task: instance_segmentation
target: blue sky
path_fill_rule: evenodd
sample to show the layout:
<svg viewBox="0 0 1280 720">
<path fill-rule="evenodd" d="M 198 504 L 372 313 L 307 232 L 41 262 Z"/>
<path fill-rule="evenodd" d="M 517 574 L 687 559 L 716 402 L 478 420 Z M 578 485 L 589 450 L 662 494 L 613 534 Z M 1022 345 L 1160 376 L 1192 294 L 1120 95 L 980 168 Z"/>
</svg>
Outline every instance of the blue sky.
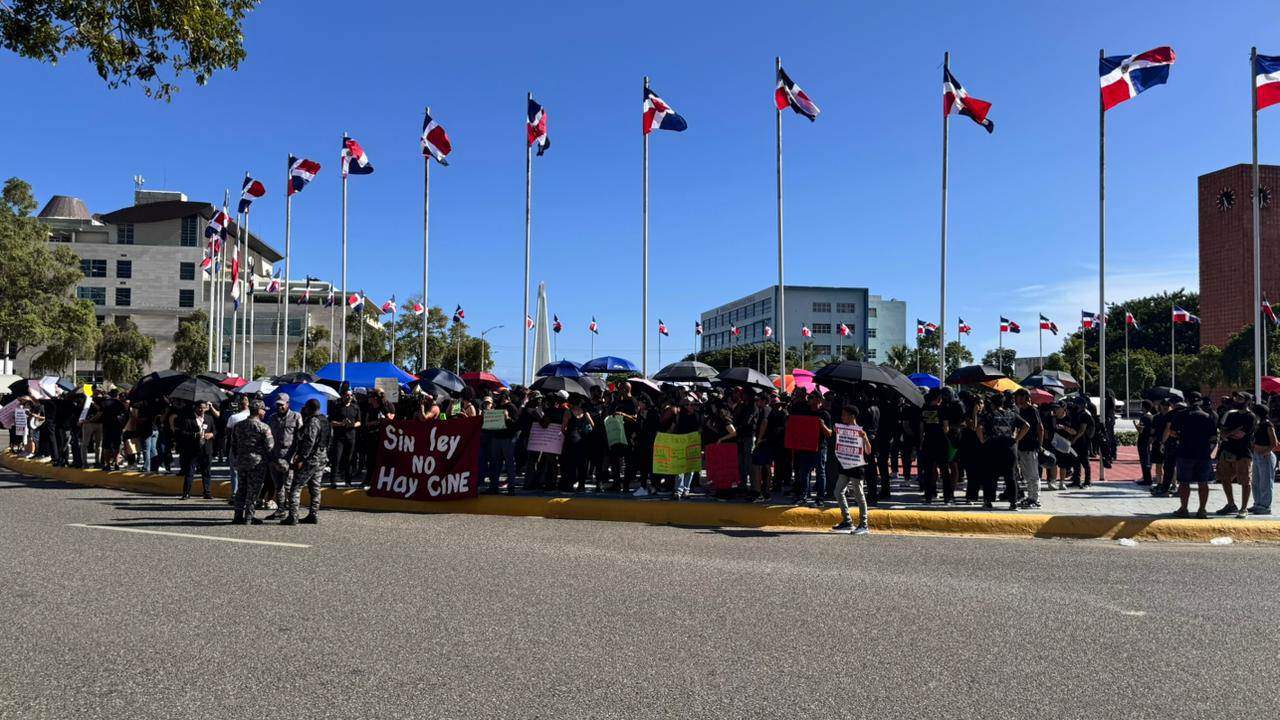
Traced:
<svg viewBox="0 0 1280 720">
<path fill-rule="evenodd" d="M 134 174 L 197 199 L 216 200 L 248 170 L 268 183 L 270 196 L 255 206 L 253 228 L 282 247 L 284 164 L 290 151 L 322 162 L 322 174 L 294 203 L 294 272 L 337 279 L 339 248 L 338 147 L 343 130 L 361 141 L 378 171 L 350 181 L 350 284 L 377 300 L 414 293 L 421 285 L 421 162 L 417 139 L 425 103 L 453 137 L 452 166 L 432 169 L 431 304 L 463 304 L 475 332 L 490 326 L 500 376 L 518 378 L 521 323 L 524 94 L 531 90 L 549 111 L 553 148 L 534 164 L 534 282 L 547 281 L 552 310 L 566 323 L 559 354 L 586 360 L 590 315 L 601 323 L 596 352 L 639 358 L 641 76 L 689 121 L 688 132 L 655 134 L 651 144 L 651 354 L 658 316 L 673 329 L 663 360 L 691 349 L 691 325 L 699 311 L 775 282 L 773 56 L 824 110 L 816 124 L 789 113 L 784 118 L 787 278 L 790 283 L 853 285 L 908 301 L 909 318 L 937 319 L 941 58 L 950 49 L 953 72 L 972 94 L 994 103 L 992 137 L 964 118 L 952 119 L 949 330 L 962 315 L 975 329 L 965 342 L 977 356 L 995 346 L 998 315 L 1006 314 L 1032 330 L 1039 311 L 1072 328 L 1081 308 L 1097 304 L 1097 48 L 1116 55 L 1171 44 L 1179 55 L 1170 82 L 1108 112 L 1109 298 L 1197 285 L 1195 177 L 1249 158 L 1248 49 L 1280 54 L 1280 6 L 1265 2 L 1140 4 L 991 2 L 985 3 L 689 3 L 677 9 L 644 3 L 482 3 L 450 7 L 409 3 L 266 2 L 245 23 L 247 58 L 238 71 L 219 73 L 203 89 L 187 83 L 170 105 L 147 100 L 137 89 L 105 90 L 89 66 L 73 58 L 53 68 L 5 55 L 0 60 L 8 98 L 0 117 L 10 139 L 2 173 L 30 180 L 41 203 L 54 193 L 78 195 L 97 213 L 129 204 Z M 1262 161 L 1277 160 L 1267 139 L 1280 130 L 1280 111 L 1261 117 Z M 1005 339 L 1022 354 L 1036 353 L 1036 333 Z"/>
</svg>

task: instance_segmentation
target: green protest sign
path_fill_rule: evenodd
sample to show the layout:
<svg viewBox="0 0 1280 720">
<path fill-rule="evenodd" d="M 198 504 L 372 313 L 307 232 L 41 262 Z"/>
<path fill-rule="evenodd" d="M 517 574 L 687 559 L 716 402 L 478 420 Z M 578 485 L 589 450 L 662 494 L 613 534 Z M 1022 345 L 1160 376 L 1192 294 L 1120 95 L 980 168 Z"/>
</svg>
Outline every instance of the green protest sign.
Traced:
<svg viewBox="0 0 1280 720">
<path fill-rule="evenodd" d="M 700 433 L 692 432 L 683 434 L 658 433 L 655 438 L 653 456 L 653 470 L 654 474 L 669 475 L 682 474 L 701 470 L 701 452 Z"/>
<path fill-rule="evenodd" d="M 608 446 L 625 445 L 629 444 L 625 428 L 625 421 L 620 417 L 615 415 L 607 417 L 604 421 L 604 425 L 606 432 Z"/>
</svg>

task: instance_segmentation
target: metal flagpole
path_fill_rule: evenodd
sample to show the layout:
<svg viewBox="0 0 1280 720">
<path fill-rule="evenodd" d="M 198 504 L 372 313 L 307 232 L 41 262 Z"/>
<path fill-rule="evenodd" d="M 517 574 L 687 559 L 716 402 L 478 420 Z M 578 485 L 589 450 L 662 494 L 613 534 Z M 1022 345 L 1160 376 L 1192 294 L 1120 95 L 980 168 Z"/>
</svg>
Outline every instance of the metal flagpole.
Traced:
<svg viewBox="0 0 1280 720">
<path fill-rule="evenodd" d="M 217 259 L 212 248 L 213 238 L 206 238 L 206 254 L 210 264 L 207 275 L 208 285 L 208 302 L 207 343 L 207 369 L 211 371 L 214 369 L 215 324 L 215 287 Z"/>
<path fill-rule="evenodd" d="M 524 271 L 523 313 L 522 324 L 529 316 L 529 299 L 531 244 L 531 146 L 526 133 L 526 185 Z M 529 381 L 528 370 L 528 330 L 522 334 L 522 383 L 527 385 Z M 532 92 L 527 94 L 527 101 L 532 102 Z"/>
<path fill-rule="evenodd" d="M 428 268 L 429 246 L 429 205 L 430 169 L 431 154 L 424 150 L 423 155 L 424 165 L 423 224 L 423 247 L 422 302 L 423 307 L 422 320 L 422 339 L 420 372 L 426 369 L 428 361 L 428 324 L 430 306 L 428 300 Z M 427 105 L 424 109 L 424 117 L 431 115 Z"/>
<path fill-rule="evenodd" d="M 1043 365 L 1043 323 L 1038 322 L 1039 330 L 1038 334 L 1039 348 L 1039 362 L 1042 367 Z"/>
<path fill-rule="evenodd" d="M 460 351 L 461 329 L 457 327 L 455 322 L 455 350 L 456 354 L 455 361 L 455 373 L 459 374 L 461 373 L 460 364 Z"/>
<path fill-rule="evenodd" d="M 1125 403 L 1124 405 L 1126 418 L 1130 415 L 1130 404 L 1131 400 L 1130 387 L 1130 359 L 1129 336 L 1129 327 L 1126 310 L 1124 325 L 1125 357 Z"/>
<path fill-rule="evenodd" d="M 663 367 L 661 359 L 661 349 L 662 335 L 663 334 L 659 333 L 657 339 L 657 351 L 658 367 Z"/>
<path fill-rule="evenodd" d="M 1098 382 L 1099 408 L 1103 413 L 1103 417 L 1107 417 L 1104 405 L 1106 401 L 1106 335 L 1105 266 L 1105 108 L 1101 92 L 1099 92 L 1099 248 L 1099 378 Z M 1099 481 L 1105 480 L 1105 463 L 1100 461 L 1098 471 Z M 1105 56 L 1100 48 L 1099 55 L 1100 60 Z M 1105 449 L 1110 439 L 1106 439 L 1103 444 Z"/>
<path fill-rule="evenodd" d="M 277 374 L 288 371 L 288 344 L 287 333 L 289 309 L 291 262 L 291 194 L 287 193 L 291 181 L 288 169 L 286 175 L 285 258 L 285 275 L 283 287 L 283 318 L 280 325 L 281 343 L 281 353 L 276 360 Z M 283 371 L 279 370 L 283 365 Z"/>
<path fill-rule="evenodd" d="M 395 362 L 396 328 L 396 323 L 397 311 L 395 297 L 393 293 L 392 300 L 392 316 L 390 338 L 390 361 L 394 366 Z"/>
<path fill-rule="evenodd" d="M 233 302 L 230 349 L 229 372 L 240 374 L 237 362 L 237 345 L 242 334 L 239 332 L 238 325 L 240 319 L 239 306 Z M 233 270 L 236 271 L 232 280 L 233 284 L 232 292 L 233 296 L 237 295 L 236 290 L 240 283 L 238 267 L 241 255 L 240 250 L 243 229 L 242 220 L 242 214 L 237 214 L 236 248 L 233 254 Z"/>
<path fill-rule="evenodd" d="M 225 242 L 222 242 L 219 257 L 220 262 L 217 268 L 218 291 L 216 296 L 217 308 L 217 323 L 215 369 L 219 371 L 223 370 L 225 366 L 224 354 L 225 336 L 226 263 L 227 245 L 225 238 L 227 234 L 225 225 L 220 233 Z M 229 199 L 229 189 L 224 189 L 224 202 L 222 206 L 224 213 Z M 230 218 L 224 218 L 223 223 L 227 222 Z"/>
<path fill-rule="evenodd" d="M 359 330 L 358 360 L 363 364 L 363 338 L 365 321 L 366 299 L 362 289 L 359 294 L 359 304 L 357 310 Z"/>
<path fill-rule="evenodd" d="M 248 355 L 246 361 L 248 370 L 247 375 L 252 377 L 256 366 L 255 361 L 256 349 L 255 345 L 256 335 L 256 329 L 255 325 L 256 315 L 256 302 L 254 296 L 256 289 L 256 281 L 250 276 L 247 280 L 247 299 L 249 304 Z"/>
<path fill-rule="evenodd" d="M 782 110 L 775 107 L 776 151 L 777 234 L 778 272 L 778 310 L 777 315 L 779 354 L 779 373 L 782 378 L 786 376 L 786 336 L 783 231 L 783 194 L 782 171 Z M 775 81 L 780 76 L 781 66 L 780 55 L 775 60 Z M 785 391 L 785 380 L 782 387 Z"/>
<path fill-rule="evenodd" d="M 334 360 L 333 356 L 335 348 L 334 339 L 335 327 L 336 307 L 340 301 L 338 298 L 331 297 L 330 310 L 330 322 L 329 327 L 330 331 L 329 338 L 330 361 Z M 330 293 L 332 297 L 332 284 Z"/>
<path fill-rule="evenodd" d="M 345 367 L 348 359 L 347 338 L 347 212 L 348 180 L 346 169 L 346 156 L 341 156 L 339 161 L 343 164 L 340 169 L 341 181 L 341 231 L 340 270 L 341 296 L 338 300 L 342 307 L 342 316 L 339 364 L 340 368 L 340 382 L 345 382 Z M 344 149 L 347 135 L 344 131 Z"/>
<path fill-rule="evenodd" d="M 1170 388 L 1176 388 L 1176 324 L 1173 318 L 1174 307 L 1171 303 L 1171 350 L 1170 354 L 1171 370 Z"/>
<path fill-rule="evenodd" d="M 251 378 L 253 368 L 250 358 L 252 343 L 252 329 L 249 317 L 249 308 L 247 304 L 251 302 L 251 290 L 252 286 L 249 282 L 250 227 L 250 209 L 246 209 L 244 216 L 244 228 L 245 236 L 240 275 L 241 289 L 241 305 L 246 305 L 242 320 L 241 340 L 242 344 L 242 377 Z"/>
<path fill-rule="evenodd" d="M 1081 331 L 1081 368 L 1080 389 L 1081 395 L 1087 397 L 1086 380 L 1087 382 L 1086 364 L 1086 349 L 1087 343 L 1085 329 L 1082 324 Z"/>
<path fill-rule="evenodd" d="M 643 376 L 647 376 L 647 332 L 648 284 L 649 229 L 648 224 L 649 190 L 649 134 L 646 127 L 643 134 L 642 191 L 642 321 L 641 325 L 642 341 L 642 357 L 641 370 Z M 643 82 L 644 92 L 643 96 L 647 98 L 647 93 L 649 86 L 649 76 L 644 76 Z M 594 358 L 594 349 L 591 354 Z"/>
<path fill-rule="evenodd" d="M 946 307 L 947 287 L 947 223 L 948 207 L 949 113 L 944 112 L 942 126 L 942 165 L 940 263 L 940 304 L 939 343 L 939 376 L 945 379 L 945 329 L 947 313 Z M 949 72 L 949 50 L 944 55 L 944 73 Z"/>
<path fill-rule="evenodd" d="M 1003 374 L 1003 345 L 1004 323 L 1002 322 L 1000 326 L 1000 330 L 998 334 L 999 341 L 997 359 L 998 370 Z M 939 373 L 945 377 L 945 372 Z"/>
<path fill-rule="evenodd" d="M 1250 77 L 1252 112 L 1252 217 L 1253 282 L 1254 290 L 1253 310 L 1255 334 L 1254 353 L 1254 397 L 1260 400 L 1262 396 L 1261 380 L 1263 373 L 1264 358 L 1263 339 L 1265 320 L 1261 313 L 1262 294 L 1261 285 L 1261 255 L 1258 144 L 1258 125 L 1257 120 L 1258 106 L 1256 81 L 1255 77 L 1257 50 L 1253 46 L 1250 56 Z"/>
<path fill-rule="evenodd" d="M 309 300 L 308 296 L 311 282 L 311 277 L 307 275 L 303 295 L 301 300 L 304 305 L 304 324 L 302 336 L 302 353 L 300 365 L 300 369 L 305 372 L 307 369 L 307 357 L 309 342 L 308 334 L 309 328 Z"/>
</svg>

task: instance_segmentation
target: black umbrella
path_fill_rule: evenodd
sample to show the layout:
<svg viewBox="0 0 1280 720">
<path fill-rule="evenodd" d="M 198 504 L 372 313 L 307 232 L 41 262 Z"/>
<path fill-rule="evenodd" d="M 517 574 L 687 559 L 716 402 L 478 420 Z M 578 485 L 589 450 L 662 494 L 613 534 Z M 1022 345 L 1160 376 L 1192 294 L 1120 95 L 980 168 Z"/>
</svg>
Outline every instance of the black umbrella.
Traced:
<svg viewBox="0 0 1280 720">
<path fill-rule="evenodd" d="M 188 375 L 169 369 L 154 372 L 145 376 L 129 391 L 128 398 L 134 401 L 143 401 L 163 397 L 184 382 L 192 378 Z"/>
<path fill-rule="evenodd" d="M 216 385 L 226 380 L 229 374 L 218 371 L 206 371 L 196 375 L 197 378 L 205 380 Z"/>
<path fill-rule="evenodd" d="M 12 382 L 8 388 L 8 393 L 19 395 L 26 395 L 29 389 L 29 380 L 25 378 L 21 378 Z"/>
<path fill-rule="evenodd" d="M 847 360 L 828 364 L 814 373 L 814 382 L 825 387 L 849 389 L 861 383 L 868 383 L 893 388 L 903 397 L 916 406 L 923 406 L 924 397 L 908 377 L 890 367 L 869 362 Z"/>
<path fill-rule="evenodd" d="M 1059 379 L 1042 374 L 1033 374 L 1022 380 L 1019 384 L 1028 389 L 1034 388 L 1038 388 L 1060 396 L 1065 392 L 1065 386 Z"/>
<path fill-rule="evenodd" d="M 1056 380 L 1061 383 L 1065 390 L 1074 390 L 1079 388 L 1079 382 L 1069 373 L 1065 371 L 1049 370 L 1042 370 L 1039 375 Z"/>
<path fill-rule="evenodd" d="M 312 373 L 303 371 L 299 371 L 278 375 L 270 378 L 271 383 L 277 386 L 291 384 L 313 383 L 318 382 L 317 376 Z"/>
<path fill-rule="evenodd" d="M 696 361 L 679 361 L 666 366 L 653 375 L 653 380 L 665 382 L 704 382 L 716 377 L 718 373 L 713 367 Z"/>
<path fill-rule="evenodd" d="M 60 377 L 56 383 L 57 387 L 61 388 L 66 392 L 71 392 L 82 387 L 81 385 L 77 385 L 73 380 L 64 377 Z"/>
<path fill-rule="evenodd" d="M 589 393 L 594 388 L 598 388 L 603 392 L 607 392 L 608 388 L 608 383 L 603 379 L 593 375 L 585 374 L 577 378 L 571 378 L 578 382 Z"/>
<path fill-rule="evenodd" d="M 227 395 L 214 384 L 199 378 L 189 378 L 170 391 L 167 396 L 170 400 L 180 400 L 192 403 L 203 401 L 215 404 L 220 403 Z"/>
<path fill-rule="evenodd" d="M 958 368 L 946 378 L 945 383 L 951 385 L 975 384 L 988 381 L 1001 379 L 1008 377 L 999 370 L 993 367 L 985 365 L 971 365 Z"/>
<path fill-rule="evenodd" d="M 530 385 L 531 389 L 546 393 L 554 393 L 562 390 L 572 395 L 577 395 L 585 398 L 589 397 L 588 391 L 574 378 L 555 376 L 540 377 Z"/>
<path fill-rule="evenodd" d="M 721 372 L 717 375 L 716 380 L 725 385 L 738 386 L 772 392 L 776 389 L 769 377 L 754 369 L 746 367 L 734 367 Z"/>
<path fill-rule="evenodd" d="M 1156 401 L 1173 398 L 1184 399 L 1184 393 L 1179 389 L 1163 386 L 1157 386 L 1149 389 L 1144 393 L 1144 397 L 1149 400 Z"/>
<path fill-rule="evenodd" d="M 433 368 L 420 373 L 418 377 L 421 383 L 429 384 L 454 396 L 460 396 L 466 386 L 465 381 L 459 376 L 447 370 L 439 368 Z"/>
</svg>

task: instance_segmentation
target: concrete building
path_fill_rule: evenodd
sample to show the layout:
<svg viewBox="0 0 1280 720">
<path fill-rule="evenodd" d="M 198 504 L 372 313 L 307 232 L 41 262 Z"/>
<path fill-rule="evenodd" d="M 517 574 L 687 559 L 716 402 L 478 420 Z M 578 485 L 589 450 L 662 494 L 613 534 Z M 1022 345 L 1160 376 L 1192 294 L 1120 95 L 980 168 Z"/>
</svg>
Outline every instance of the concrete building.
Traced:
<svg viewBox="0 0 1280 720">
<path fill-rule="evenodd" d="M 794 348 L 812 342 L 814 354 L 819 357 L 833 355 L 839 346 L 861 348 L 868 360 L 883 360 L 889 348 L 896 344 L 906 344 L 906 302 L 870 294 L 866 288 L 822 286 L 786 286 L 786 344 Z M 765 338 L 765 327 L 777 332 L 778 285 L 774 285 L 701 313 L 700 318 L 703 328 L 700 350 L 705 351 L 775 342 L 776 338 Z M 839 324 L 845 324 L 851 332 L 847 338 L 838 334 Z M 812 338 L 803 338 L 802 327 L 812 330 Z M 741 329 L 740 336 L 733 336 L 730 329 L 735 326 Z"/>
<path fill-rule="evenodd" d="M 1252 206 L 1249 200 L 1252 188 L 1252 169 L 1250 164 L 1237 164 L 1198 177 L 1200 328 L 1200 343 L 1224 347 L 1229 338 L 1251 323 L 1258 309 L 1254 302 L 1253 282 Z M 1274 189 L 1280 186 L 1280 166 L 1260 165 L 1260 204 L 1263 294 L 1273 302 L 1280 299 L 1280 216 L 1275 207 Z"/>
<path fill-rule="evenodd" d="M 203 229 L 217 209 L 211 203 L 191 201 L 181 192 L 136 189 L 133 205 L 102 214 L 92 214 L 80 199 L 60 195 L 52 197 L 39 214 L 39 220 L 49 228 L 49 242 L 66 243 L 80 258 L 84 277 L 75 288 L 76 296 L 94 303 L 99 323 L 133 320 L 143 334 L 156 341 L 150 370 L 170 368 L 179 319 L 200 309 L 208 310 L 210 285 L 200 267 L 204 251 Z M 253 295 L 254 317 L 254 362 L 274 371 L 275 333 L 280 324 L 283 294 L 267 293 L 272 265 L 284 257 L 255 233 L 248 234 L 248 255 L 252 269 Z M 288 327 L 291 348 L 300 342 L 305 313 L 297 306 L 291 308 Z M 100 379 L 93 358 L 79 358 L 76 364 L 77 375 L 86 381 Z M 331 289 L 326 281 L 311 282 L 311 305 L 321 305 Z M 28 374 L 31 361 L 42 349 L 24 351 L 16 358 L 15 373 Z M 296 304 L 305 291 L 305 278 L 291 283 L 289 298 Z M 230 338 L 233 306 L 228 298 L 225 325 L 226 338 Z M 327 312 L 312 307 L 311 322 L 327 321 Z M 236 238 L 242 230 L 232 222 L 227 237 Z"/>
</svg>

